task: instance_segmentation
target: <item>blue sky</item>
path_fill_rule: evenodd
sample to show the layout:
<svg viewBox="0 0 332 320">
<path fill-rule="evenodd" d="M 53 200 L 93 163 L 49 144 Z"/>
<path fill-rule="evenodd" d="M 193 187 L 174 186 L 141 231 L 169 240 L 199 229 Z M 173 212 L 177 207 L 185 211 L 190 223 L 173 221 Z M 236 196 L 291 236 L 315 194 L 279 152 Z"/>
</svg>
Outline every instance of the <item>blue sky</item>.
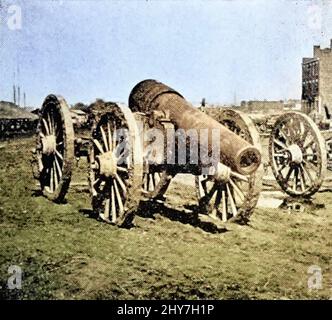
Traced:
<svg viewBox="0 0 332 320">
<path fill-rule="evenodd" d="M 39 106 L 48 93 L 62 94 L 69 103 L 94 101 L 96 97 L 114 101 L 127 102 L 130 91 L 137 82 L 147 78 L 155 78 L 173 87 L 184 95 L 189 101 L 198 102 L 204 96 L 208 102 L 231 103 L 236 92 L 236 100 L 299 98 L 301 93 L 301 57 L 312 55 L 312 46 L 317 43 L 326 48 L 332 37 L 332 1 L 249 0 L 243 1 L 169 1 L 165 0 L 131 1 L 72 1 L 40 0 L 20 1 L 0 0 L 2 7 L 0 14 L 0 100 L 11 100 L 14 73 L 19 63 L 20 69 L 19 83 L 27 95 L 28 105 Z M 22 12 L 22 30 L 9 30 L 5 22 L 8 18 L 7 7 L 12 4 L 20 5 Z M 311 21 L 318 7 L 321 11 L 321 27 Z"/>
</svg>

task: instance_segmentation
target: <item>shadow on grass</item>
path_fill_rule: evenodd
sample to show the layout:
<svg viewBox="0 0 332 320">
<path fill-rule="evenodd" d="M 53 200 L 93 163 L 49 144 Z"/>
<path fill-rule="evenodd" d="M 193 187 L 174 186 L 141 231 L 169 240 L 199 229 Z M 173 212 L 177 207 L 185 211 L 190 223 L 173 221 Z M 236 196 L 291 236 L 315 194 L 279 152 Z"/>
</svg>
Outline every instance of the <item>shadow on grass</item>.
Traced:
<svg viewBox="0 0 332 320">
<path fill-rule="evenodd" d="M 283 200 L 283 201 L 279 208 L 287 211 L 290 213 L 305 213 L 303 212 L 309 213 L 309 212 L 313 215 L 317 215 L 315 212 L 326 207 L 324 203 L 318 203 L 311 198 L 292 197 L 288 197 Z"/>
<path fill-rule="evenodd" d="M 79 209 L 79 213 L 80 213 L 84 216 L 90 219 L 100 220 L 98 218 L 98 216 L 95 212 L 94 213 L 92 209 Z"/>
<path fill-rule="evenodd" d="M 68 202 L 66 198 L 59 200 L 54 201 L 47 199 L 47 197 L 42 194 L 44 193 L 40 190 L 32 190 L 31 193 L 31 197 L 41 197 L 51 202 L 52 203 L 61 205 L 68 204 Z"/>
<path fill-rule="evenodd" d="M 143 218 L 155 219 L 155 215 L 158 214 L 171 220 L 180 222 L 184 224 L 189 224 L 195 227 L 202 229 L 203 231 L 215 234 L 223 233 L 229 231 L 223 226 L 218 226 L 211 222 L 201 221 L 198 217 L 198 208 L 195 206 L 187 206 L 185 210 L 180 210 L 169 207 L 162 203 L 152 201 L 148 201 L 144 202 L 142 201 L 138 210 L 135 214 L 136 215 Z M 80 209 L 79 212 L 88 218 L 97 220 L 103 222 L 91 209 Z M 132 224 L 128 226 L 128 230 L 136 225 Z"/>
<path fill-rule="evenodd" d="M 219 233 L 223 233 L 229 231 L 223 226 L 219 226 L 211 222 L 207 221 L 203 221 L 199 219 L 199 210 L 198 206 L 191 205 L 189 206 L 185 206 L 185 210 L 180 210 L 172 208 L 168 206 L 162 202 L 150 201 L 141 202 L 139 209 L 135 214 L 143 218 L 150 218 L 155 219 L 155 214 L 159 214 L 164 217 L 168 218 L 170 220 L 179 222 L 185 224 L 189 224 L 194 227 L 202 229 L 203 231 L 215 234 Z"/>
</svg>

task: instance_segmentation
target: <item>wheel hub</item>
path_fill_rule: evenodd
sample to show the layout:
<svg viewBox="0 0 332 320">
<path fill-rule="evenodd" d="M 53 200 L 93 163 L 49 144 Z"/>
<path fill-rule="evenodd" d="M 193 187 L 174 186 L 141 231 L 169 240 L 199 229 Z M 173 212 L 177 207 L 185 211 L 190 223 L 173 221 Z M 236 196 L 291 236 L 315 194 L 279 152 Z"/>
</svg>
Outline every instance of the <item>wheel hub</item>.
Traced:
<svg viewBox="0 0 332 320">
<path fill-rule="evenodd" d="M 291 162 L 298 164 L 302 163 L 303 159 L 303 154 L 301 148 L 296 144 L 292 144 L 288 149 L 289 152 L 291 156 Z"/>
<path fill-rule="evenodd" d="M 43 138 L 42 139 L 42 153 L 48 156 L 49 156 L 55 152 L 56 148 L 56 136 L 54 135 L 48 135 Z"/>
<path fill-rule="evenodd" d="M 100 175 L 101 175 L 108 178 L 111 177 L 115 177 L 115 176 L 117 172 L 117 159 L 113 153 L 113 152 L 110 151 L 105 153 L 98 156 L 97 157 L 98 167 Z"/>
<path fill-rule="evenodd" d="M 225 183 L 229 181 L 230 179 L 231 173 L 231 169 L 227 166 L 221 163 L 218 163 L 217 167 L 215 169 L 214 176 L 214 180 L 218 181 L 219 182 L 223 182 Z"/>
</svg>

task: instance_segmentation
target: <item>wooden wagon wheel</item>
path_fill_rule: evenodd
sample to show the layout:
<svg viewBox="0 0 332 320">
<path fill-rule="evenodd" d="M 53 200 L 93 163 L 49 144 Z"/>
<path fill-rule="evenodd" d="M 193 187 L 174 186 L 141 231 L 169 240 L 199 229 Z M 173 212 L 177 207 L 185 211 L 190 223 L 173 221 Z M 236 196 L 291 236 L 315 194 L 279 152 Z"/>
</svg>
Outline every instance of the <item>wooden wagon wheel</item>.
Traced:
<svg viewBox="0 0 332 320">
<path fill-rule="evenodd" d="M 90 185 L 92 196 L 92 206 L 94 211 L 100 218 L 106 222 L 121 226 L 126 226 L 130 225 L 134 217 L 134 213 L 138 208 L 141 196 L 141 188 L 143 171 L 142 154 L 138 131 L 135 119 L 129 108 L 119 106 L 113 103 L 106 103 L 106 113 L 96 117 L 92 132 L 92 139 L 89 156 L 90 166 Z"/>
<path fill-rule="evenodd" d="M 53 201 L 59 202 L 63 200 L 69 187 L 74 159 L 74 131 L 69 108 L 65 100 L 61 96 L 49 95 L 46 98 L 40 111 L 40 115 L 37 132 L 37 143 L 35 155 L 37 168 L 33 171 L 38 171 L 38 178 L 40 182 L 42 192 L 44 196 Z"/>
<path fill-rule="evenodd" d="M 149 144 L 150 138 L 146 140 L 143 148 L 144 152 L 143 157 L 144 166 L 143 171 L 143 180 L 142 185 L 143 195 L 145 199 L 152 200 L 159 200 L 163 201 L 165 200 L 164 196 L 175 174 L 168 169 L 164 167 L 161 171 L 157 171 L 153 168 L 154 160 L 155 160 L 153 156 L 151 160 L 151 152 L 154 154 L 158 153 L 158 151 L 149 149 Z M 166 129 L 169 128 L 173 129 L 175 127 L 167 122 L 161 125 L 159 122 L 155 122 L 152 127 L 150 123 L 144 130 L 148 130 L 152 128 L 162 131 L 164 137 L 167 137 L 167 133 Z M 165 148 L 163 154 L 166 154 L 171 151 Z M 165 146 L 167 145 L 167 141 L 164 141 Z M 152 139 L 150 140 L 154 142 L 156 140 Z M 152 159 L 152 165 L 150 165 L 151 161 Z M 167 154 L 165 157 L 167 158 Z"/>
<path fill-rule="evenodd" d="M 163 197 L 167 190 L 169 185 L 170 184 L 173 177 L 173 175 L 167 173 L 167 171 L 164 171 L 160 172 L 147 172 L 143 174 L 143 182 L 142 186 L 143 192 L 144 197 L 145 197 L 151 200 L 163 200 Z"/>
<path fill-rule="evenodd" d="M 326 173 L 327 161 L 325 142 L 318 128 L 311 118 L 304 114 L 299 112 L 289 112 L 280 116 L 276 121 L 270 136 L 269 147 L 269 153 L 270 163 L 274 175 L 278 183 L 281 187 L 283 191 L 292 196 L 309 196 L 318 191 L 322 183 Z"/>
<path fill-rule="evenodd" d="M 147 153 L 143 156 L 144 168 L 143 172 L 142 191 L 143 195 L 145 199 L 152 200 L 164 200 L 164 196 L 169 186 L 174 175 L 165 169 L 161 171 L 154 171 L 148 164 L 149 161 Z M 145 151 L 149 148 L 144 148 Z"/>
<path fill-rule="evenodd" d="M 260 165 L 256 172 L 250 175 L 242 175 L 234 171 L 226 165 L 219 163 L 212 174 L 206 175 L 196 176 L 195 181 L 197 195 L 201 209 L 213 218 L 220 219 L 224 222 L 230 220 L 232 221 L 247 222 L 257 203 L 261 189 L 263 173 L 263 165 Z M 216 120 L 261 150 L 260 139 L 259 134 L 252 120 L 246 115 L 234 110 L 221 110 Z"/>
</svg>

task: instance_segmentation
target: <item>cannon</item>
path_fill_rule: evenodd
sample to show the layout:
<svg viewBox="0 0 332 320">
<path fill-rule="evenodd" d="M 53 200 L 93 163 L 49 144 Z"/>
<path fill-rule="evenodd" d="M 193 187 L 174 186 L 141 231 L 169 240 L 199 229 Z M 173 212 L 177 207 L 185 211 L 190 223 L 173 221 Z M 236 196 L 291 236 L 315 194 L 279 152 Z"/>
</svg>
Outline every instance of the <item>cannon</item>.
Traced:
<svg viewBox="0 0 332 320">
<path fill-rule="evenodd" d="M 37 135 L 37 146 L 34 152 L 35 174 L 39 181 L 43 194 L 52 201 L 62 201 L 68 189 L 75 157 L 87 156 L 89 167 L 88 174 L 93 212 L 103 221 L 120 226 L 130 226 L 141 200 L 165 201 L 165 193 L 172 179 L 179 173 L 195 174 L 195 183 L 198 202 L 202 212 L 222 221 L 235 220 L 247 220 L 255 208 L 261 187 L 262 172 L 259 136 L 250 119 L 239 113 L 231 111 L 215 120 L 195 108 L 173 89 L 155 80 L 146 80 L 137 84 L 132 90 L 129 97 L 129 107 L 114 103 L 100 101 L 88 109 L 86 120 L 79 126 L 73 122 L 73 115 L 66 102 L 62 97 L 50 95 L 46 98 L 41 109 Z"/>
<path fill-rule="evenodd" d="M 181 165 L 177 160 L 175 164 L 166 164 L 163 158 L 160 164 L 147 165 L 144 170 L 145 180 L 150 197 L 155 198 L 161 197 L 167 189 L 171 179 L 178 173 L 190 173 L 195 175 L 196 192 L 199 204 L 202 210 L 215 218 L 219 218 L 225 221 L 239 218 L 248 219 L 256 205 L 260 191 L 262 173 L 259 135 L 249 118 L 242 114 L 234 112 L 224 112 L 218 119 L 214 119 L 193 107 L 176 91 L 161 83 L 151 80 L 146 80 L 136 85 L 129 96 L 129 107 L 135 114 L 139 114 L 145 118 L 144 122 L 148 124 L 150 119 L 157 119 L 159 114 L 158 124 L 154 123 L 147 125 L 163 127 L 165 131 L 172 129 L 178 131 L 182 129 L 187 132 L 193 129 L 197 132 L 207 130 L 211 139 L 214 128 L 218 133 L 217 139 L 220 143 L 220 152 L 210 166 L 210 171 L 208 172 L 201 161 L 190 165 L 189 158 L 185 165 Z M 198 133 L 191 142 L 199 145 L 200 150 L 205 148 L 208 154 L 212 153 L 210 138 L 204 147 Z M 156 183 L 149 183 L 156 175 L 162 178 Z M 145 163 L 150 163 L 149 154 L 144 154 Z M 175 158 L 179 159 L 177 152 L 179 148 L 175 149 Z M 164 137 L 168 136 L 166 131 Z"/>
</svg>

